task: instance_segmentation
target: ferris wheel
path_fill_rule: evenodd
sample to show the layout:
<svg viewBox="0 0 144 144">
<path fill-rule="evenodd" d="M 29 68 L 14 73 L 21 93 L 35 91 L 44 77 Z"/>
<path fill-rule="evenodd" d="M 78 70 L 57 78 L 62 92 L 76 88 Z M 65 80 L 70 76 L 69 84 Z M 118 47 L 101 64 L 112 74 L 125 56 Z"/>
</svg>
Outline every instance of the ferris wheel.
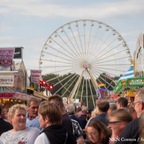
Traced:
<svg viewBox="0 0 144 144">
<path fill-rule="evenodd" d="M 87 105 L 90 98 L 91 98 L 94 104 L 94 99 L 97 94 L 96 90 L 99 86 L 99 84 L 104 84 L 106 89 L 113 88 L 114 86 L 114 77 L 120 76 L 122 74 L 126 72 L 131 64 L 132 59 L 131 56 L 130 51 L 126 42 L 120 34 L 114 29 L 110 26 L 100 21 L 84 19 L 85 20 L 78 20 L 67 23 L 63 25 L 56 30 L 49 36 L 44 45 L 41 51 L 40 57 L 39 64 L 40 69 L 42 69 L 42 75 L 51 75 L 47 81 L 49 83 L 53 83 L 55 88 L 54 94 L 60 93 L 62 97 L 69 97 L 73 99 L 79 98 L 82 100 L 84 97 Z"/>
</svg>

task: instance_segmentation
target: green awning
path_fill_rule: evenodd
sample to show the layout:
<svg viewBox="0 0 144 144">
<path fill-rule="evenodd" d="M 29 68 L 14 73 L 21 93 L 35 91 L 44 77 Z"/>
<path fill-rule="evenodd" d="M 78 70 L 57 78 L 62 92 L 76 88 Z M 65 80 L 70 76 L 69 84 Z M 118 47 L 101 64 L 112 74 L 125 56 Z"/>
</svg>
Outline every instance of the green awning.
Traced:
<svg viewBox="0 0 144 144">
<path fill-rule="evenodd" d="M 140 78 L 134 77 L 133 78 L 129 78 L 125 80 L 120 80 L 114 88 L 114 92 L 115 94 L 119 93 L 126 88 L 128 88 L 132 89 L 144 86 L 144 78 Z"/>
</svg>

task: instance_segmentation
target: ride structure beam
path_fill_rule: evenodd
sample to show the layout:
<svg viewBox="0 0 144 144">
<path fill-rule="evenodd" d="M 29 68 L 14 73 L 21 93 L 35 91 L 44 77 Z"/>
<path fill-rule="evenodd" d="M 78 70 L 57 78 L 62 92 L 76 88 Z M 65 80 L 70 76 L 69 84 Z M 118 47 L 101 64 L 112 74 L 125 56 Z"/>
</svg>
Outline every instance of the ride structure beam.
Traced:
<svg viewBox="0 0 144 144">
<path fill-rule="evenodd" d="M 95 91 L 98 87 L 98 85 L 96 81 L 91 72 L 89 68 L 86 68 L 86 70 L 88 73 L 92 81 L 93 85 L 95 89 Z"/>
<path fill-rule="evenodd" d="M 69 97 L 70 97 L 72 100 L 74 96 L 78 87 L 82 80 L 82 75 L 83 77 L 84 70 L 83 70 L 80 76 L 73 89 Z"/>
</svg>

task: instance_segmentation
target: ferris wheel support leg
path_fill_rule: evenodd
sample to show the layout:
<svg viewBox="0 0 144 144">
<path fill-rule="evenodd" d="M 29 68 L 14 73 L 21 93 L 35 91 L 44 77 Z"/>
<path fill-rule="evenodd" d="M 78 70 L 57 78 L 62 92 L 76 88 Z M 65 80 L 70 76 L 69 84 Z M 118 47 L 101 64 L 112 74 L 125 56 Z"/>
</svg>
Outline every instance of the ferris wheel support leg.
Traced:
<svg viewBox="0 0 144 144">
<path fill-rule="evenodd" d="M 87 67 L 86 70 L 90 77 L 92 81 L 93 85 L 95 89 L 95 91 L 98 87 L 98 85 L 96 81 L 91 72 Z M 93 104 L 95 107 L 94 98 L 93 100 Z M 93 99 L 93 96 L 92 97 Z"/>
<path fill-rule="evenodd" d="M 98 88 L 98 85 L 91 72 L 88 68 L 86 69 L 92 81 L 93 85 L 95 89 Z"/>
<path fill-rule="evenodd" d="M 79 78 L 72 91 L 69 97 L 70 97 L 72 100 L 74 96 L 78 87 L 82 80 L 82 75 L 83 77 L 84 70 L 83 70 Z"/>
</svg>

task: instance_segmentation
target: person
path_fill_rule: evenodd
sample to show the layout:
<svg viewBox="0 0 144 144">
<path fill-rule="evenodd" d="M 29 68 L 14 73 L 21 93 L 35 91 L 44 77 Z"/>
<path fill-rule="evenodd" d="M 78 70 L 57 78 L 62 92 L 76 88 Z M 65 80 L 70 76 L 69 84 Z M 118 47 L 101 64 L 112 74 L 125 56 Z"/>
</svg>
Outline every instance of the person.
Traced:
<svg viewBox="0 0 144 144">
<path fill-rule="evenodd" d="M 81 114 L 79 118 L 81 121 L 81 125 L 82 129 L 85 129 L 86 123 L 87 125 L 88 117 L 87 119 L 88 111 L 88 107 L 84 106 L 83 105 L 81 112 Z"/>
<path fill-rule="evenodd" d="M 140 125 L 139 123 L 140 127 L 139 138 L 140 138 L 139 143 L 140 144 L 144 144 L 144 137 L 143 139 L 144 135 L 144 114 L 143 112 L 140 118 Z"/>
<path fill-rule="evenodd" d="M 110 115 L 113 111 L 117 109 L 117 105 L 114 103 L 109 103 L 109 108 L 107 114 Z"/>
<path fill-rule="evenodd" d="M 63 101 L 62 97 L 59 96 L 61 95 L 56 95 L 58 94 L 54 95 L 50 97 L 49 97 L 48 101 L 51 103 L 53 103 L 57 105 L 61 111 L 62 115 L 62 126 L 66 129 L 68 133 L 67 144 L 76 144 L 76 137 L 73 135 L 73 131 L 72 122 L 69 116 L 66 111 Z"/>
<path fill-rule="evenodd" d="M 67 132 L 62 125 L 62 114 L 58 106 L 53 103 L 50 103 L 46 101 L 42 101 L 39 107 L 38 114 L 39 112 L 39 119 L 40 125 L 43 129 L 43 130 L 39 136 L 36 139 L 34 143 L 35 144 L 65 144 L 67 140 L 68 133 Z"/>
<path fill-rule="evenodd" d="M 132 117 L 134 121 L 137 117 L 137 114 L 134 108 L 134 106 L 130 105 L 129 104 L 128 110 L 132 116 Z"/>
<path fill-rule="evenodd" d="M 4 119 L 3 114 L 4 111 L 3 112 L 4 109 L 2 108 L 4 107 L 0 105 L 0 135 L 5 132 L 13 128 L 11 124 L 7 121 Z"/>
<path fill-rule="evenodd" d="M 87 126 L 91 120 L 99 114 L 99 110 L 98 107 L 95 107 L 93 111 L 91 113 L 91 117 L 89 118 L 85 127 L 87 127 Z"/>
<path fill-rule="evenodd" d="M 117 103 L 117 109 L 123 109 L 121 108 L 127 109 L 128 107 L 128 102 L 127 98 L 123 97 L 119 97 L 117 100 L 116 105 Z"/>
<path fill-rule="evenodd" d="M 111 113 L 109 114 L 108 118 L 109 122 L 109 126 L 107 126 L 111 129 L 112 133 L 110 140 L 110 143 L 112 144 L 116 143 L 116 142 L 120 135 L 122 131 L 129 122 L 132 121 L 132 117 L 130 113 L 125 109 L 119 109 L 115 110 Z"/>
<path fill-rule="evenodd" d="M 40 102 L 37 98 L 33 97 L 31 97 L 27 102 L 27 115 L 26 119 L 27 117 L 26 122 L 26 126 L 29 127 L 36 127 L 41 130 L 40 125 L 38 119 L 38 109 Z"/>
<path fill-rule="evenodd" d="M 141 140 L 139 133 L 140 129 L 140 125 L 139 127 L 140 123 L 141 115 L 143 115 L 144 111 L 144 88 L 139 88 L 136 92 L 136 93 L 133 105 L 134 105 L 137 115 L 138 118 L 137 118 L 126 125 L 126 126 L 122 132 L 119 138 L 119 139 L 116 144 L 138 144 Z"/>
<path fill-rule="evenodd" d="M 84 143 L 87 144 L 108 144 L 109 142 L 109 138 L 111 134 L 111 133 L 107 127 L 101 122 L 99 120 L 95 120 L 95 121 L 90 122 L 86 128 L 86 134 L 88 139 L 84 142 L 82 143 L 82 141 L 78 141 L 78 144 L 84 144 Z"/>
<path fill-rule="evenodd" d="M 36 128 L 26 127 L 26 113 L 27 109 L 25 105 L 21 104 L 16 104 L 14 105 L 9 109 L 8 114 L 8 118 L 11 123 L 13 127 L 14 128 L 10 130 L 6 132 L 5 132 L 1 135 L 0 140 L 1 141 L 5 144 L 33 144 L 37 136 L 39 135 L 40 131 L 40 130 Z"/>
<path fill-rule="evenodd" d="M 83 137 L 83 131 L 80 125 L 81 124 L 81 120 L 77 117 L 75 115 L 75 107 L 73 103 L 70 103 L 66 105 L 66 107 L 67 113 L 68 113 L 70 118 L 71 118 L 73 129 L 73 133 L 76 138 L 76 139 L 81 137 L 82 139 Z"/>
<path fill-rule="evenodd" d="M 97 105 L 99 112 L 99 114 L 95 117 L 90 120 L 89 123 L 91 123 L 91 121 L 98 120 L 102 122 L 107 126 L 108 126 L 107 112 L 109 108 L 109 102 L 106 100 L 102 99 L 98 101 Z M 87 123 L 86 125 L 88 125 Z"/>
<path fill-rule="evenodd" d="M 82 109 L 79 105 L 79 107 L 76 107 L 76 109 L 75 116 L 79 118 L 82 114 Z"/>
</svg>

